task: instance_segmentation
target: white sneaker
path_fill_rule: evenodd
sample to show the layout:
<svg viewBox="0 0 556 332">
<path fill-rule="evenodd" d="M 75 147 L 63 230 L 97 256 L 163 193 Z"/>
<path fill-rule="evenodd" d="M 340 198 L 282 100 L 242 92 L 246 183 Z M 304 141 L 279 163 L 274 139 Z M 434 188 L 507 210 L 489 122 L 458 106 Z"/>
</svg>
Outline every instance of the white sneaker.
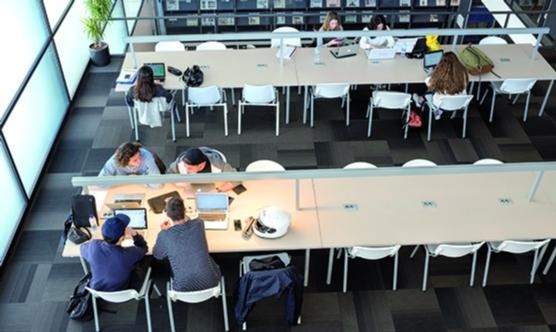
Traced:
<svg viewBox="0 0 556 332">
<path fill-rule="evenodd" d="M 415 93 L 413 93 L 412 98 L 412 99 L 414 102 L 417 108 L 421 108 L 422 106 L 421 102 L 420 101 L 420 96 Z"/>
<path fill-rule="evenodd" d="M 433 111 L 435 119 L 435 120 L 439 120 L 441 117 L 443 113 L 443 111 L 439 109 L 437 109 Z"/>
</svg>

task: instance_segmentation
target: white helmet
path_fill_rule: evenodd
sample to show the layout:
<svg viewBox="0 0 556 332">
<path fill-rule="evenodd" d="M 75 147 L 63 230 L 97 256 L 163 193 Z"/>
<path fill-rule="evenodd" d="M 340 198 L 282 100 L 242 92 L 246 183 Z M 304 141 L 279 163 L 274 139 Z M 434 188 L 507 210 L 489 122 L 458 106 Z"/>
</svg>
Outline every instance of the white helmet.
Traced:
<svg viewBox="0 0 556 332">
<path fill-rule="evenodd" d="M 253 227 L 254 233 L 258 236 L 264 238 L 278 238 L 286 234 L 288 230 L 291 221 L 291 217 L 290 213 L 282 209 L 276 207 L 270 206 L 265 208 L 260 211 L 259 216 Z"/>
</svg>

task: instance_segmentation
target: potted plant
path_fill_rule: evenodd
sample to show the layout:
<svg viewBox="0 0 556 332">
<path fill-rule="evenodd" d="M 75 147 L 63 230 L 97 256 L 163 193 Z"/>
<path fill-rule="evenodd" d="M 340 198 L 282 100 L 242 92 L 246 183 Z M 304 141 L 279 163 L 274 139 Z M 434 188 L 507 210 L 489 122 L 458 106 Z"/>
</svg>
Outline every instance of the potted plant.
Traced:
<svg viewBox="0 0 556 332">
<path fill-rule="evenodd" d="M 91 61 L 95 66 L 106 66 L 110 61 L 110 56 L 108 44 L 103 41 L 104 31 L 110 17 L 110 11 L 112 3 L 112 0 L 85 0 L 84 3 L 89 13 L 89 16 L 83 19 L 84 29 L 89 38 L 92 40 L 92 44 L 89 45 Z"/>
</svg>

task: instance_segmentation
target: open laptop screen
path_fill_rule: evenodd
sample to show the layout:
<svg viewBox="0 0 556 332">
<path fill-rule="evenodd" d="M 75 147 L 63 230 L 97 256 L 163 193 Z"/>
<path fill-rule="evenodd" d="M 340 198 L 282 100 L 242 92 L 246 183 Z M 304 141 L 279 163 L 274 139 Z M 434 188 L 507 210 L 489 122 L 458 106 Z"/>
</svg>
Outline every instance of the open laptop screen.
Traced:
<svg viewBox="0 0 556 332">
<path fill-rule="evenodd" d="M 424 68 L 428 68 L 436 66 L 440 61 L 441 60 L 443 55 L 443 51 L 442 50 L 438 50 L 438 51 L 429 52 L 425 52 L 424 56 L 423 61 Z"/>
<path fill-rule="evenodd" d="M 153 76 L 154 80 L 164 80 L 165 78 L 166 73 L 165 64 L 163 63 L 146 63 L 143 65 L 149 66 L 153 71 Z"/>
<path fill-rule="evenodd" d="M 228 193 L 196 193 L 196 206 L 198 211 L 226 211 L 228 208 Z"/>
<path fill-rule="evenodd" d="M 123 214 L 127 215 L 130 219 L 129 227 L 136 229 L 148 229 L 147 218 L 147 212 L 145 208 L 131 208 L 129 209 L 115 209 L 113 214 Z"/>
</svg>

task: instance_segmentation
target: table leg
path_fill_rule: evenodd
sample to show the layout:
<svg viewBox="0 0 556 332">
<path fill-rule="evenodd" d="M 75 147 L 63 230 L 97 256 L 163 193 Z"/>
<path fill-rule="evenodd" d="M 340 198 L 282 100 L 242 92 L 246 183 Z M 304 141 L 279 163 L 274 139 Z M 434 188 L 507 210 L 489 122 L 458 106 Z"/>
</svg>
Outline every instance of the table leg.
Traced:
<svg viewBox="0 0 556 332">
<path fill-rule="evenodd" d="M 306 287 L 308 286 L 309 272 L 310 254 L 310 249 L 306 249 L 305 258 L 304 278 L 304 286 Z"/>
<path fill-rule="evenodd" d="M 540 110 L 538 114 L 538 116 L 542 116 L 544 112 L 545 107 L 547 103 L 549 96 L 553 86 L 554 80 L 551 80 L 548 87 L 542 104 Z"/>
<path fill-rule="evenodd" d="M 286 92 L 286 118 L 285 123 L 288 124 L 289 124 L 290 108 L 290 86 L 288 86 Z"/>
</svg>

